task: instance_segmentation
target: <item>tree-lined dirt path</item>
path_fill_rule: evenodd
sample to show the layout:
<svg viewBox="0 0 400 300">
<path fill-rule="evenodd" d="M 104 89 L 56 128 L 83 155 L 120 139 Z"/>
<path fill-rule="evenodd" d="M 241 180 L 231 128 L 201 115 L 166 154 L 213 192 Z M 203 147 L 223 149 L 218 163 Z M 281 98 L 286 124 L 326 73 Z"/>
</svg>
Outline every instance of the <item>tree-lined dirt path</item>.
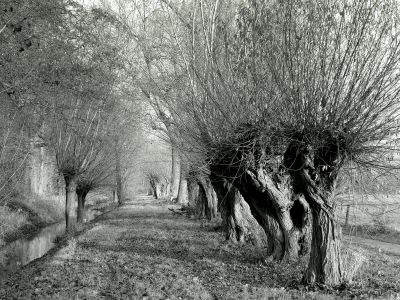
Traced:
<svg viewBox="0 0 400 300">
<path fill-rule="evenodd" d="M 222 233 L 214 230 L 215 224 L 206 223 L 180 216 L 173 215 L 166 204 L 147 196 L 140 196 L 123 206 L 101 217 L 92 228 L 75 238 L 70 239 L 67 246 L 32 263 L 11 276 L 0 284 L 0 299 L 181 299 L 231 299 L 246 298 L 248 294 L 265 294 L 265 288 L 269 286 L 268 295 L 274 295 L 282 290 L 272 288 L 292 279 L 280 267 L 274 264 L 270 266 L 261 265 L 262 251 L 250 246 L 238 246 L 226 243 Z"/>
<path fill-rule="evenodd" d="M 256 249 L 250 245 L 236 245 L 226 242 L 222 233 L 215 231 L 216 223 L 211 223 L 172 214 L 168 208 L 179 208 L 156 200 L 148 196 L 138 196 L 121 207 L 98 218 L 95 223 L 88 224 L 88 230 L 76 237 L 69 239 L 66 245 L 24 267 L 0 283 L 0 299 L 270 299 L 289 299 L 293 296 L 297 299 L 334 299 L 333 295 L 326 295 L 316 292 L 292 290 L 298 285 L 305 261 L 286 264 L 268 263 L 263 262 L 264 249 Z M 337 298 L 343 298 L 347 294 L 337 294 Z"/>
</svg>

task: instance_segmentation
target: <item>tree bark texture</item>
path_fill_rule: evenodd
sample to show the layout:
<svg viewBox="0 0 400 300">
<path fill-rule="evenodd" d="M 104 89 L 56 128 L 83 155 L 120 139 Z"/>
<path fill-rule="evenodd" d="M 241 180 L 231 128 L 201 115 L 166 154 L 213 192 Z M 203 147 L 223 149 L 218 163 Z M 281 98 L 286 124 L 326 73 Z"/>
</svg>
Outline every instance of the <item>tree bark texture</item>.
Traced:
<svg viewBox="0 0 400 300">
<path fill-rule="evenodd" d="M 190 176 L 188 179 L 188 205 L 194 209 L 198 218 L 206 218 L 210 220 L 215 219 L 218 215 L 218 199 L 216 194 L 209 179 Z"/>
<path fill-rule="evenodd" d="M 199 193 L 199 186 L 196 180 L 193 180 L 193 178 L 188 178 L 188 206 L 192 208 L 194 208 L 198 205 L 197 204 Z"/>
<path fill-rule="evenodd" d="M 87 191 L 79 189 L 76 190 L 77 194 L 78 203 L 77 212 L 77 222 L 79 223 L 83 223 L 86 213 L 85 207 L 85 203 L 86 197 L 88 193 Z"/>
<path fill-rule="evenodd" d="M 312 225 L 312 239 L 310 259 L 308 267 L 303 277 L 303 281 L 308 284 L 319 283 L 324 284 L 335 285 L 340 284 L 343 278 L 341 255 L 341 228 L 335 217 L 335 213 L 334 192 L 336 188 L 337 176 L 343 160 L 343 153 L 341 153 L 341 138 L 334 135 L 330 132 L 326 132 L 321 140 L 321 147 L 314 149 L 299 137 L 295 138 L 289 146 L 285 155 L 285 165 L 291 168 L 290 172 L 294 182 L 294 187 L 298 192 L 303 194 L 311 209 L 313 218 Z"/>
<path fill-rule="evenodd" d="M 152 185 L 151 183 L 152 191 L 152 196 L 156 199 L 158 199 L 157 189 L 157 185 L 158 184 L 154 183 Z"/>
<path fill-rule="evenodd" d="M 334 193 L 338 174 L 346 155 L 347 136 L 344 130 L 333 131 L 328 130 L 303 129 L 299 131 L 283 129 L 280 137 L 278 133 L 280 129 L 274 128 L 276 135 L 265 135 L 265 130 L 260 126 L 245 124 L 238 129 L 234 140 L 222 146 L 210 165 L 210 169 L 214 176 L 228 180 L 237 188 L 250 207 L 252 214 L 265 231 L 268 237 L 272 258 L 276 259 L 293 258 L 308 251 L 310 237 L 312 237 L 310 262 L 303 279 L 307 283 L 337 284 L 341 281 L 342 275 L 340 245 L 341 230 L 335 219 Z"/>
<path fill-rule="evenodd" d="M 77 198 L 76 189 L 77 187 L 76 178 L 71 176 L 65 176 L 66 190 L 66 197 L 65 212 L 66 230 L 67 232 L 74 231 L 76 227 L 77 213 Z"/>
<path fill-rule="evenodd" d="M 236 187 L 249 206 L 254 217 L 263 228 L 268 237 L 269 245 L 268 253 L 271 255 L 270 259 L 295 259 L 307 251 L 311 224 L 311 214 L 307 203 L 301 195 L 294 192 L 292 179 L 289 172 L 282 167 L 282 153 L 270 151 L 269 143 L 260 143 L 260 135 L 259 128 L 246 125 L 240 129 L 238 140 L 221 148 L 221 155 L 210 166 L 212 177 L 226 179 Z"/>
<path fill-rule="evenodd" d="M 188 203 L 188 183 L 186 178 L 182 178 L 181 176 L 180 183 L 178 196 L 178 200 L 177 203 L 181 205 L 187 205 Z"/>
<path fill-rule="evenodd" d="M 242 193 L 247 202 L 265 230 L 270 239 L 270 248 L 271 259 L 295 259 L 300 255 L 306 252 L 304 247 L 309 248 L 303 243 L 308 241 L 306 235 L 309 231 L 308 229 L 311 225 L 310 215 L 307 204 L 299 200 L 291 193 L 289 183 L 282 179 L 279 186 L 271 179 L 270 175 L 265 173 L 264 170 L 259 170 L 260 173 L 256 174 L 249 172 L 243 175 L 247 184 L 243 185 L 242 181 L 235 181 L 236 185 Z M 296 224 L 297 219 L 299 220 Z"/>
<path fill-rule="evenodd" d="M 171 199 L 172 201 L 176 201 L 178 197 L 180 182 L 180 177 L 181 169 L 179 152 L 177 148 L 173 145 L 172 144 L 171 157 L 171 161 L 172 165 L 171 172 L 171 182 L 170 191 Z"/>
<path fill-rule="evenodd" d="M 291 188 L 291 182 L 288 174 L 281 174 L 279 178 L 273 179 L 272 175 L 262 168 L 255 170 L 243 170 L 230 167 L 230 169 L 221 171 L 220 167 L 212 168 L 217 170 L 212 177 L 221 178 L 221 173 L 225 172 L 226 178 L 234 178 L 231 182 L 238 190 L 250 208 L 252 214 L 259 224 L 264 230 L 268 238 L 268 255 L 270 255 L 270 259 L 278 260 L 287 259 L 296 259 L 300 255 L 306 254 L 309 248 L 311 220 L 309 208 L 307 202 L 301 200 L 299 195 L 292 193 Z M 241 177 L 234 176 L 234 174 L 241 174 Z"/>
<path fill-rule="evenodd" d="M 202 176 L 198 178 L 199 190 L 202 197 L 201 197 L 206 215 L 209 220 L 211 220 L 217 217 L 218 217 L 218 199 L 216 194 L 211 183 L 210 179 Z"/>
<path fill-rule="evenodd" d="M 177 203 L 181 205 L 187 205 L 188 203 L 188 183 L 187 179 L 188 173 L 187 168 L 185 163 L 181 160 L 180 180 L 179 185 L 179 189 Z"/>
<path fill-rule="evenodd" d="M 236 188 L 225 180 L 212 181 L 212 183 L 217 195 L 226 234 L 226 239 L 234 242 L 243 243 L 251 243 L 254 245 L 261 247 L 268 247 L 268 239 L 266 234 L 263 229 L 254 218 L 252 214 L 249 206 L 244 200 L 238 189 Z"/>
<path fill-rule="evenodd" d="M 326 213 L 322 210 L 313 210 L 313 222 L 312 241 L 309 265 L 303 279 L 306 284 L 322 283 L 332 285 L 337 285 L 341 283 L 343 275 L 341 261 L 341 229 L 339 224 L 335 221 Z"/>
</svg>

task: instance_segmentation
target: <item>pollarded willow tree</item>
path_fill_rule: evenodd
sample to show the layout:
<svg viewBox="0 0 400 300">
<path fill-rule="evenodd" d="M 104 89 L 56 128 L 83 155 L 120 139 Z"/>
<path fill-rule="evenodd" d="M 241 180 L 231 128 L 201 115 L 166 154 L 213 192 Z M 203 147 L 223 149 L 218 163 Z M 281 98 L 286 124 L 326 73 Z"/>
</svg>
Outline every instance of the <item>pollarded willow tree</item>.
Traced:
<svg viewBox="0 0 400 300">
<path fill-rule="evenodd" d="M 227 186 L 232 187 L 232 185 L 222 180 L 210 180 L 210 171 L 207 162 L 208 151 L 203 142 L 210 128 L 222 129 L 218 134 L 225 132 L 227 124 L 223 119 L 217 124 L 217 119 L 211 116 L 216 113 L 220 115 L 220 111 L 210 110 L 207 104 L 203 107 L 193 96 L 195 89 L 196 74 L 189 70 L 190 52 L 192 48 L 185 48 L 188 44 L 192 45 L 191 36 L 192 32 L 187 30 L 192 28 L 190 17 L 191 4 L 182 2 L 172 4 L 168 2 L 147 4 L 136 1 L 127 2 L 121 1 L 126 4 L 119 9 L 119 18 L 125 24 L 139 57 L 135 57 L 131 63 L 139 72 L 135 72 L 136 82 L 156 112 L 158 118 L 164 126 L 163 130 L 167 135 L 173 147 L 172 164 L 174 168 L 176 160 L 174 153 L 179 151 L 181 172 L 172 172 L 173 181 L 179 182 L 178 202 L 185 203 L 188 195 L 188 203 L 198 210 L 198 215 L 213 218 L 218 215 L 218 209 L 230 213 L 224 214 L 224 225 L 230 222 L 231 226 L 226 226 L 227 236 L 234 241 L 257 240 L 264 240 L 263 235 L 257 237 L 259 230 L 252 232 L 247 224 L 255 224 L 255 220 L 248 212 L 246 205 L 241 197 L 236 197 L 234 193 L 228 193 Z M 193 130 L 193 126 L 200 126 L 196 129 L 203 130 L 199 138 L 193 136 Z M 175 24 L 175 12 L 183 26 Z M 187 58 L 182 56 L 182 52 L 189 53 Z M 217 188 L 225 193 L 214 193 Z M 207 118 L 211 122 L 204 127 Z M 193 120 L 194 113 L 199 120 Z M 246 218 L 241 217 L 241 213 L 246 214 Z M 216 195 L 220 196 L 217 204 Z M 171 187 L 178 186 L 172 182 Z M 220 209 L 226 205 L 226 209 Z M 181 105 L 185 107 L 182 111 Z M 172 12 L 167 9 L 171 8 Z"/>
<path fill-rule="evenodd" d="M 338 175 L 348 167 L 394 168 L 383 160 L 385 154 L 395 148 L 398 113 L 400 41 L 398 1 L 327 1 L 323 2 L 301 1 L 243 1 L 233 8 L 223 1 L 208 1 L 198 0 L 183 8 L 168 0 L 165 8 L 175 26 L 171 26 L 179 49 L 181 70 L 186 70 L 187 80 L 186 98 L 171 102 L 175 112 L 188 122 L 180 124 L 180 132 L 183 139 L 198 149 L 202 147 L 213 176 L 226 180 L 236 187 L 250 207 L 253 215 L 273 242 L 275 258 L 295 257 L 301 250 L 301 241 L 307 238 L 307 223 L 312 225 L 311 256 L 303 281 L 309 283 L 339 284 L 343 277 L 341 258 L 341 229 L 335 217 L 335 194 Z"/>
<path fill-rule="evenodd" d="M 55 84 L 54 88 L 46 95 L 48 100 L 48 118 L 45 122 L 47 127 L 46 138 L 55 150 L 59 172 L 64 176 L 66 187 L 66 205 L 65 214 L 67 230 L 73 230 L 76 221 L 77 207 L 77 189 L 81 188 L 83 179 L 91 177 L 89 173 L 99 163 L 99 159 L 103 157 L 104 140 L 108 133 L 109 119 L 115 116 L 111 112 L 115 102 L 113 98 L 113 90 L 118 78 L 117 72 L 121 68 L 119 51 L 111 38 L 112 34 L 112 21 L 108 15 L 98 10 L 88 11 L 78 5 L 69 8 L 69 18 L 66 18 L 64 35 L 60 37 L 61 53 L 57 58 L 56 64 L 45 65 L 45 71 Z M 81 178 L 81 187 L 77 185 Z"/>
<path fill-rule="evenodd" d="M 93 147 L 84 151 L 88 153 L 92 152 L 90 157 L 86 161 L 88 163 L 77 177 L 77 186 L 76 190 L 78 201 L 77 218 L 78 222 L 82 222 L 85 212 L 85 200 L 89 192 L 104 188 L 112 189 L 118 199 L 118 204 L 122 205 L 126 197 L 127 183 L 136 167 L 134 160 L 140 145 L 139 127 L 140 125 L 142 109 L 140 104 L 135 98 L 130 95 L 130 89 L 125 86 L 128 82 L 114 81 L 112 90 L 99 111 L 99 121 L 95 121 L 98 127 L 96 129 L 97 133 L 89 129 L 84 139 L 82 139 L 83 144 L 88 143 Z M 73 125 L 76 126 L 83 125 L 83 129 L 89 124 L 86 118 L 83 123 Z M 90 114 L 90 109 L 82 107 L 85 113 Z M 96 106 L 92 98 L 92 109 Z M 80 134 L 75 134 L 76 138 L 81 139 Z M 94 114 L 92 121 L 98 119 Z M 124 71 L 120 69 L 120 74 Z M 81 130 L 76 130 L 77 133 Z"/>
</svg>

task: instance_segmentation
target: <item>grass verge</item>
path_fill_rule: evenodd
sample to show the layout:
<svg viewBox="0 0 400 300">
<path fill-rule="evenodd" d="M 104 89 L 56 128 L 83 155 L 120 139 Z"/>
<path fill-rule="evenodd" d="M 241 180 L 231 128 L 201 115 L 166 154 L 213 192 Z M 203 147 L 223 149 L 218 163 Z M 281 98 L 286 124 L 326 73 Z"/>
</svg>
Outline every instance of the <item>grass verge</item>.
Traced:
<svg viewBox="0 0 400 300">
<path fill-rule="evenodd" d="M 376 240 L 389 243 L 396 244 L 400 244 L 400 232 L 383 224 L 371 224 L 373 225 L 365 224 L 357 225 L 343 226 L 343 233 L 347 235 L 355 236 L 370 239 Z"/>
<path fill-rule="evenodd" d="M 17 198 L 13 198 L 4 205 L 0 205 L 0 248 L 6 244 L 23 237 L 31 235 L 43 227 L 57 222 L 62 220 L 64 207 L 57 198 L 28 197 L 21 197 Z"/>
</svg>

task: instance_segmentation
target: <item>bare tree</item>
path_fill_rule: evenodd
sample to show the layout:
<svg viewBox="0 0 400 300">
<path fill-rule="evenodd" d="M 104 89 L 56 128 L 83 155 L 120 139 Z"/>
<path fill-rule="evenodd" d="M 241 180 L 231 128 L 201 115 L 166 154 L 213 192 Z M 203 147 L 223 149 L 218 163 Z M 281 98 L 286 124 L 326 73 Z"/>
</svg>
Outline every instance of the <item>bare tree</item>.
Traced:
<svg viewBox="0 0 400 300">
<path fill-rule="evenodd" d="M 75 43 L 85 43 L 85 48 L 74 48 L 70 55 L 65 57 L 52 72 L 59 81 L 57 89 L 53 91 L 49 100 L 50 105 L 49 118 L 46 122 L 48 128 L 47 137 L 56 153 L 58 169 L 63 174 L 66 185 L 66 208 L 65 213 L 67 230 L 73 230 L 76 217 L 77 196 L 76 191 L 79 177 L 84 176 L 93 164 L 97 164 L 98 156 L 102 149 L 102 142 L 107 131 L 108 120 L 112 116 L 109 112 L 115 103 L 112 99 L 114 86 L 118 77 L 117 72 L 120 67 L 119 62 L 120 56 L 109 36 L 112 34 L 112 30 L 107 30 L 109 21 L 108 16 L 101 11 L 97 10 L 89 11 L 80 8 L 74 11 L 74 17 L 81 20 L 80 27 L 76 28 L 71 23 L 72 29 L 77 38 Z"/>
<path fill-rule="evenodd" d="M 347 167 L 393 168 L 393 164 L 383 161 L 384 153 L 395 149 L 398 112 L 398 67 L 399 63 L 398 6 L 396 2 L 382 3 L 377 1 L 329 3 L 277 2 L 246 1 L 233 8 L 223 1 L 199 1 L 191 1 L 190 10 L 167 1 L 166 14 L 171 17 L 170 37 L 175 38 L 174 53 L 180 53 L 179 70 L 186 75 L 185 98 L 166 99 L 170 110 L 178 115 L 176 123 L 181 138 L 195 150 L 204 154 L 214 175 L 229 181 L 239 190 L 256 218 L 275 242 L 274 256 L 279 259 L 296 256 L 301 249 L 300 241 L 306 238 L 312 224 L 311 259 L 303 280 L 308 283 L 338 284 L 342 279 L 340 244 L 340 227 L 335 219 L 335 194 L 338 174 Z"/>
</svg>

